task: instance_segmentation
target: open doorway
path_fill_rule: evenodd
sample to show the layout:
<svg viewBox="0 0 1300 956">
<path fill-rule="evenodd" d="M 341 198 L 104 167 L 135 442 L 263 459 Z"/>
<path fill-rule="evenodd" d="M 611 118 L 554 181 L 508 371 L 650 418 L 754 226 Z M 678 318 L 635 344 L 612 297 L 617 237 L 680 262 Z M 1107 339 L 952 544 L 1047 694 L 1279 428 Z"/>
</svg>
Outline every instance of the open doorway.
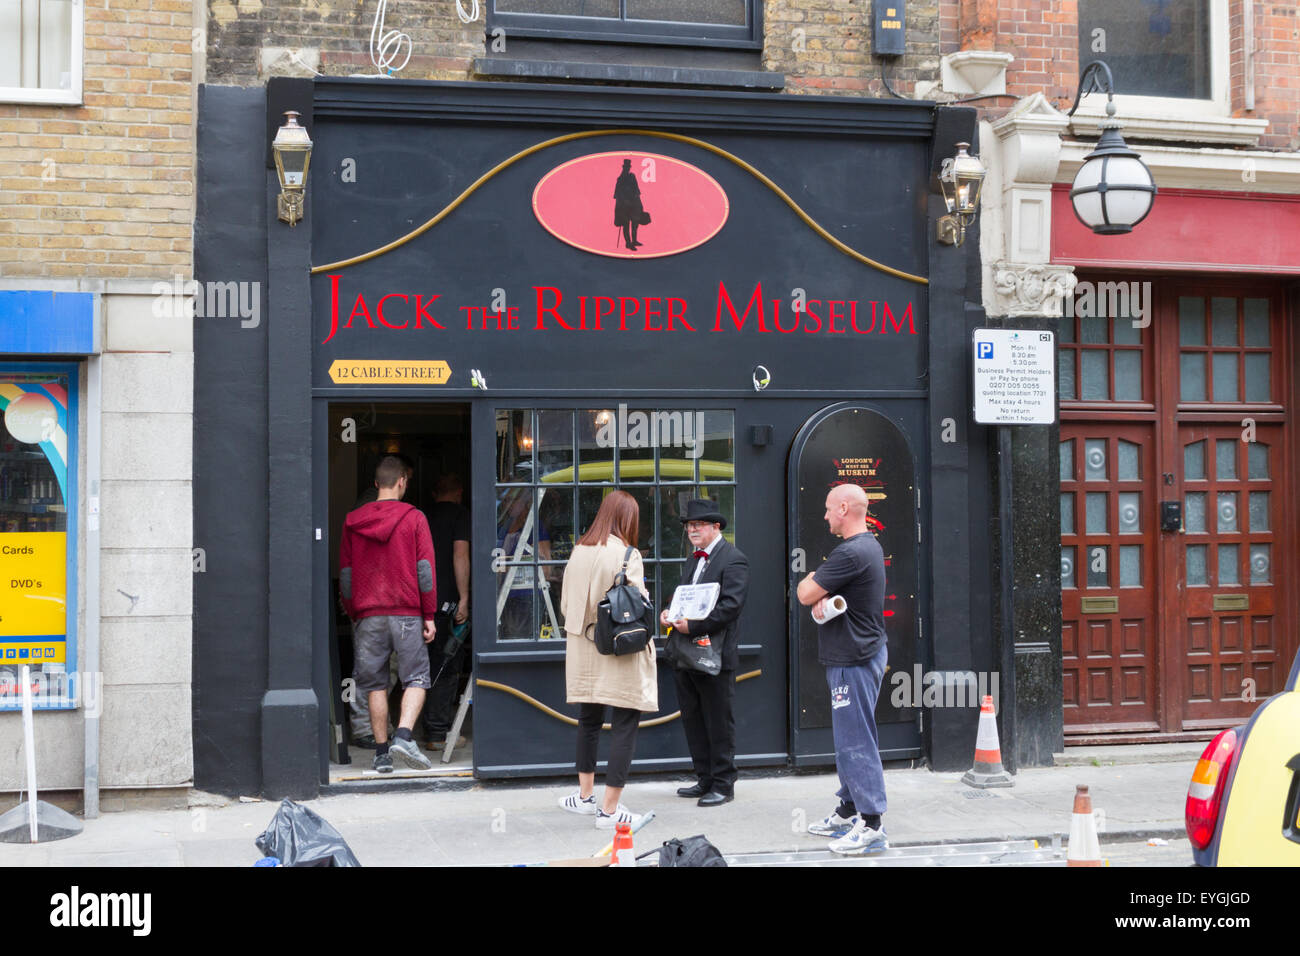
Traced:
<svg viewBox="0 0 1300 956">
<path fill-rule="evenodd" d="M 470 636 L 453 657 L 443 654 L 459 595 L 453 566 L 454 544 L 468 529 L 472 490 L 470 467 L 470 406 L 463 403 L 349 401 L 329 404 L 328 501 L 330 556 L 331 619 L 329 655 L 331 678 L 329 780 L 331 784 L 437 775 L 466 775 L 472 772 L 472 713 L 467 700 L 472 657 Z M 378 774 L 371 768 L 375 751 L 365 695 L 357 692 L 353 680 L 353 628 L 339 600 L 339 548 L 344 522 L 350 512 L 375 499 L 374 476 L 377 464 L 387 455 L 395 455 L 407 465 L 409 476 L 403 501 L 421 510 L 430 522 L 437 562 L 438 621 L 439 637 L 430 648 L 430 676 L 435 680 L 412 734 L 434 769 L 413 772 L 396 766 L 392 773 Z M 389 702 L 390 724 L 395 726 L 402 690 L 392 661 Z"/>
</svg>

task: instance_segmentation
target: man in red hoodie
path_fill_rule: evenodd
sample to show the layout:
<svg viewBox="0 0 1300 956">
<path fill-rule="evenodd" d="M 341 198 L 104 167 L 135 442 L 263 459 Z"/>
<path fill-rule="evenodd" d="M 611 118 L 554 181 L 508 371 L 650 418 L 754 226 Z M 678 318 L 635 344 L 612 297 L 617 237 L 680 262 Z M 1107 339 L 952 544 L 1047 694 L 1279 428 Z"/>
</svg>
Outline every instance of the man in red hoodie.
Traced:
<svg viewBox="0 0 1300 956">
<path fill-rule="evenodd" d="M 428 656 L 424 646 L 434 640 L 436 603 L 435 560 L 428 520 L 420 510 L 403 502 L 409 475 L 401 459 L 387 455 L 377 466 L 375 476 L 378 499 L 351 512 L 345 520 L 340 549 L 340 590 L 346 612 L 354 624 L 354 675 L 357 691 L 366 694 L 377 748 L 373 766 L 378 773 L 392 773 L 394 756 L 408 767 L 428 770 L 432 764 L 413 741 L 412 731 L 431 683 Z M 391 744 L 387 741 L 389 657 L 395 651 L 403 690 L 398 726 Z"/>
</svg>

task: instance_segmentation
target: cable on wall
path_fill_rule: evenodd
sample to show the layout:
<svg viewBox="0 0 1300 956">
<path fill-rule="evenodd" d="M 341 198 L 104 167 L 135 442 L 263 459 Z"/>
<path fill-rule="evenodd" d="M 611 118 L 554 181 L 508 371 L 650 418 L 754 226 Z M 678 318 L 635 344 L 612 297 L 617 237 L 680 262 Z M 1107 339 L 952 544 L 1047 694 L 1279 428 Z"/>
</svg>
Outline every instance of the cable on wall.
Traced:
<svg viewBox="0 0 1300 956">
<path fill-rule="evenodd" d="M 397 30 L 384 31 L 384 22 L 388 0 L 379 0 L 370 38 L 370 56 L 373 64 L 381 75 L 392 76 L 404 69 L 409 61 L 412 51 L 412 42 L 409 36 Z M 405 55 L 400 65 L 393 65 L 402 52 L 405 44 Z"/>
</svg>

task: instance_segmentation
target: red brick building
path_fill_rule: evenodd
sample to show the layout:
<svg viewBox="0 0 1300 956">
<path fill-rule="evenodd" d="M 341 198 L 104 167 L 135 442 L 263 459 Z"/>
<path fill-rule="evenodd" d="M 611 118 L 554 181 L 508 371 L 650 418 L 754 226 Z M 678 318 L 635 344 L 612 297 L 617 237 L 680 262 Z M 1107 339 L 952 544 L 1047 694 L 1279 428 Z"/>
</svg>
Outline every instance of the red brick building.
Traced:
<svg viewBox="0 0 1300 956">
<path fill-rule="evenodd" d="M 1284 679 L 1295 648 L 1295 566 L 1297 516 L 1286 490 L 1295 484 L 1296 323 L 1300 244 L 1300 21 L 1295 4 L 1238 0 L 1084 0 L 997 2 L 965 0 L 940 9 L 944 91 L 1009 97 L 981 100 L 983 157 L 991 172 L 983 194 L 981 248 L 987 313 L 1024 319 L 1059 317 L 1059 477 L 1038 487 L 1059 496 L 1065 740 L 1160 740 L 1203 735 L 1241 720 Z M 1071 212 L 1069 186 L 1093 143 L 1106 98 L 1092 94 L 1068 119 L 1081 69 L 1098 58 L 1113 70 L 1117 112 L 1127 143 L 1141 152 L 1160 190 L 1149 217 L 1126 236 L 1094 236 Z"/>
</svg>

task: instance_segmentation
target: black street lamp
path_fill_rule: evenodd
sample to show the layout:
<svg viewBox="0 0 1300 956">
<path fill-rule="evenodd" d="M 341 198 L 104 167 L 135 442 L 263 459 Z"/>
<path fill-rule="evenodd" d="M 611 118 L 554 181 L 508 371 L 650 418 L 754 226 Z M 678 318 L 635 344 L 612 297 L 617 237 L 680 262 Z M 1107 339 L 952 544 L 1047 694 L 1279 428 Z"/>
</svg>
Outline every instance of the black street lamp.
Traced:
<svg viewBox="0 0 1300 956">
<path fill-rule="evenodd" d="M 1119 131 L 1123 125 L 1115 119 L 1114 86 L 1111 71 L 1103 61 L 1093 61 L 1082 72 L 1074 106 L 1067 115 L 1074 115 L 1084 94 L 1094 92 L 1107 92 L 1106 119 L 1100 122 L 1101 135 L 1096 147 L 1086 158 L 1076 174 L 1070 194 L 1075 214 L 1080 221 L 1099 235 L 1127 234 L 1149 214 L 1157 189 L 1150 171 L 1138 154 L 1127 146 Z"/>
</svg>

